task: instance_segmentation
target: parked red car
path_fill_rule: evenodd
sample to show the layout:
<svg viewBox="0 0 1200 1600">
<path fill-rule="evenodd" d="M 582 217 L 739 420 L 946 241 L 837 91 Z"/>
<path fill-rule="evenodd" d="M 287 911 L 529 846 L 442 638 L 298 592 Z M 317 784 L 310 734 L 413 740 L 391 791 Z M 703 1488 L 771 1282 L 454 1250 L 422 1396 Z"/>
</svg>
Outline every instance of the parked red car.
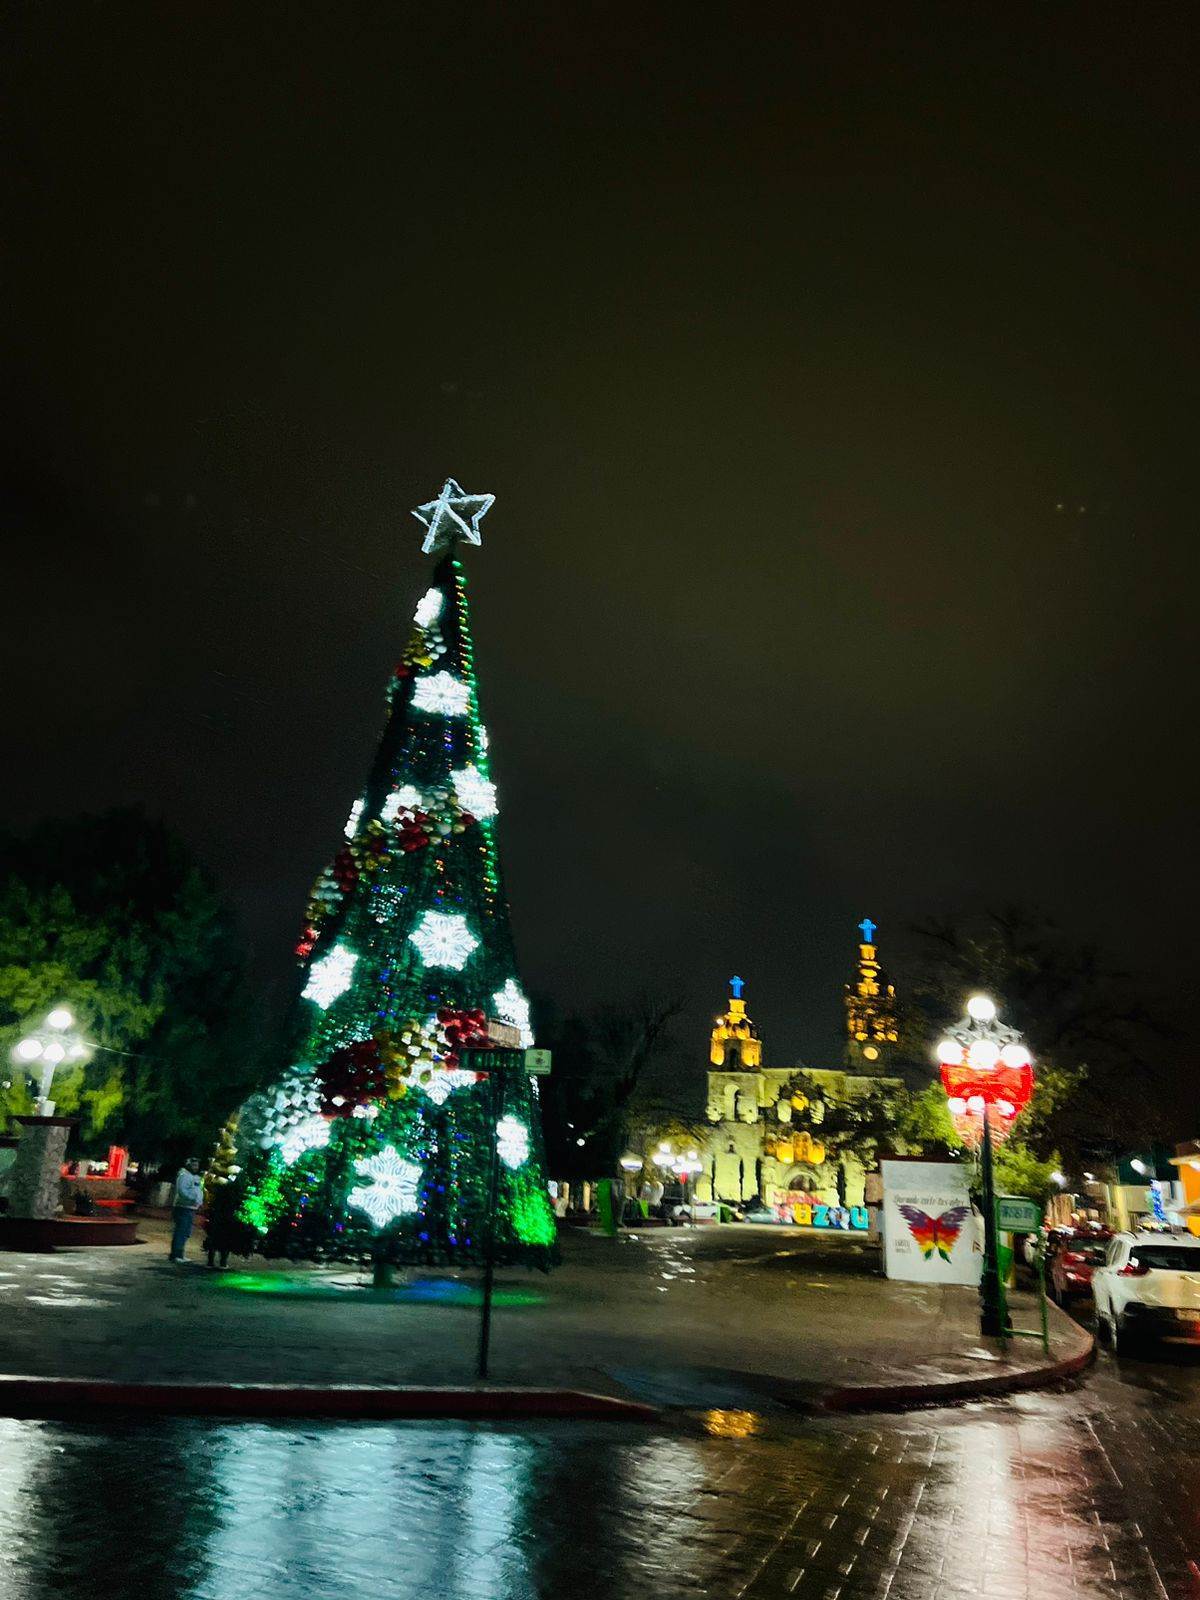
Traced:
<svg viewBox="0 0 1200 1600">
<path fill-rule="evenodd" d="M 1090 1231 L 1060 1235 L 1058 1245 L 1047 1263 L 1047 1290 L 1051 1298 L 1061 1305 L 1065 1305 L 1073 1298 L 1090 1295 L 1093 1268 L 1103 1263 L 1111 1235 L 1107 1232 Z"/>
</svg>

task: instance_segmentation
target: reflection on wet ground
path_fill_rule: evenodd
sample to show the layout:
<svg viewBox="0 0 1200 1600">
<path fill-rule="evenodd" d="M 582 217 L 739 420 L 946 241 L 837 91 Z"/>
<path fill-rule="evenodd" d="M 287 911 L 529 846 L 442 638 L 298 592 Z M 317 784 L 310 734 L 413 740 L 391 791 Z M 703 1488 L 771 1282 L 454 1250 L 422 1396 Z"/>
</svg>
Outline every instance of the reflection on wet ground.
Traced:
<svg viewBox="0 0 1200 1600">
<path fill-rule="evenodd" d="M 647 1430 L 588 1423 L 501 1427 L 437 1424 L 271 1425 L 169 1421 L 120 1427 L 0 1420 L 0 1594 L 24 1600 L 109 1590 L 162 1600 L 336 1600 L 343 1596 L 518 1600 L 535 1596 L 820 1596 L 827 1600 L 962 1600 L 966 1598 L 1200 1596 L 1198 1521 L 1192 1490 L 1200 1373 L 1187 1366 L 1107 1362 L 1088 1388 L 991 1405 L 886 1418 L 796 1420 L 720 1409 Z"/>
</svg>

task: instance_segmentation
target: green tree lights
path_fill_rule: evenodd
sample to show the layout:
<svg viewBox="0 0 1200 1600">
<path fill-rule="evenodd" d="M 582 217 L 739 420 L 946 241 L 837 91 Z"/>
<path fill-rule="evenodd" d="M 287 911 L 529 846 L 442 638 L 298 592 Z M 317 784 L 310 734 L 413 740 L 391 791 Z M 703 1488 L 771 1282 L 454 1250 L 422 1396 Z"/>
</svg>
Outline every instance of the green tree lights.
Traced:
<svg viewBox="0 0 1200 1600">
<path fill-rule="evenodd" d="M 415 513 L 428 530 L 425 547 L 440 557 L 390 686 L 387 724 L 361 796 L 351 811 L 344 844 L 314 888 L 298 953 L 304 963 L 297 1046 L 284 1079 L 247 1104 L 240 1124 L 245 1170 L 239 1213 L 263 1253 L 293 1257 L 435 1263 L 481 1259 L 492 1132 L 487 1082 L 461 1064 L 462 1052 L 487 1050 L 489 1017 L 503 1021 L 529 1045 L 528 1004 L 518 982 L 495 833 L 498 807 L 479 704 L 464 575 L 453 549 L 460 538 L 474 544 L 491 496 L 467 496 L 450 480 L 439 497 Z M 495 1239 L 497 1258 L 549 1265 L 555 1232 L 545 1181 L 535 1082 L 521 1073 L 505 1080 Z"/>
</svg>

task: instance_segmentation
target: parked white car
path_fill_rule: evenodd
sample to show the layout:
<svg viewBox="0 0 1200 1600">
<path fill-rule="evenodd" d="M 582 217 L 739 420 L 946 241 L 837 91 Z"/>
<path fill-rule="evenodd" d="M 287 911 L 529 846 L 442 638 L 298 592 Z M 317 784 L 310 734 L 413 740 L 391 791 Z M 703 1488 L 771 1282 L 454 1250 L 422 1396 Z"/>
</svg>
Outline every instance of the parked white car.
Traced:
<svg viewBox="0 0 1200 1600">
<path fill-rule="evenodd" d="M 1096 1266 L 1091 1279 L 1098 1333 L 1109 1341 L 1114 1351 L 1127 1350 L 1139 1341 L 1155 1340 L 1172 1343 L 1200 1344 L 1200 1238 L 1189 1233 L 1138 1232 L 1116 1234 L 1110 1242 L 1103 1265 Z"/>
<path fill-rule="evenodd" d="M 669 1208 L 669 1216 L 673 1222 L 698 1222 L 715 1221 L 719 1216 L 720 1207 L 716 1202 L 695 1200 Z"/>
</svg>

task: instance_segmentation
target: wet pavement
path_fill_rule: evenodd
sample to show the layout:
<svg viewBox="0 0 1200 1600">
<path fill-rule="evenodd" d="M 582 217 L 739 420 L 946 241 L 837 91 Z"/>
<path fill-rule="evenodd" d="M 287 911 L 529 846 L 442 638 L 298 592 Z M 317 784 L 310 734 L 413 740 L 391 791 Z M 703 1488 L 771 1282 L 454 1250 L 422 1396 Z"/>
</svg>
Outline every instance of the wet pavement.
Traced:
<svg viewBox="0 0 1200 1600">
<path fill-rule="evenodd" d="M 1021 1378 L 1046 1363 L 1038 1340 L 1016 1341 L 1002 1354 L 979 1339 L 977 1296 L 968 1287 L 889 1283 L 875 1272 L 879 1251 L 848 1237 L 824 1240 L 796 1228 L 715 1227 L 650 1231 L 613 1240 L 585 1233 L 565 1236 L 563 1266 L 551 1275 L 506 1271 L 498 1275 L 491 1372 L 497 1382 L 583 1389 L 659 1405 L 757 1407 L 764 1391 L 806 1406 L 835 1388 Z M 65 1251 L 51 1256 L 0 1253 L 0 1374 L 138 1382 L 388 1386 L 472 1383 L 475 1372 L 480 1275 L 413 1271 L 393 1290 L 374 1291 L 358 1269 L 255 1261 L 224 1274 L 168 1264 L 165 1224 L 140 1218 L 149 1242 L 142 1248 Z M 1054 1311 L 1052 1363 L 1088 1351 L 1073 1324 Z M 1038 1325 L 1033 1304 L 1013 1301 L 1025 1327 Z"/>
<path fill-rule="evenodd" d="M 1184 1358 L 1116 1362 L 1106 1355 L 1090 1381 L 1069 1391 L 896 1417 L 820 1418 L 721 1410 L 676 1418 L 658 1429 L 587 1423 L 510 1426 L 411 1423 L 288 1425 L 166 1421 L 120 1428 L 0 1419 L 0 1598 L 17 1600 L 113 1593 L 149 1600 L 349 1600 L 514 1600 L 585 1595 L 590 1600 L 709 1595 L 750 1600 L 919 1600 L 1200 1597 L 1200 1522 L 1194 1482 L 1200 1419 L 1200 1367 Z"/>
</svg>

